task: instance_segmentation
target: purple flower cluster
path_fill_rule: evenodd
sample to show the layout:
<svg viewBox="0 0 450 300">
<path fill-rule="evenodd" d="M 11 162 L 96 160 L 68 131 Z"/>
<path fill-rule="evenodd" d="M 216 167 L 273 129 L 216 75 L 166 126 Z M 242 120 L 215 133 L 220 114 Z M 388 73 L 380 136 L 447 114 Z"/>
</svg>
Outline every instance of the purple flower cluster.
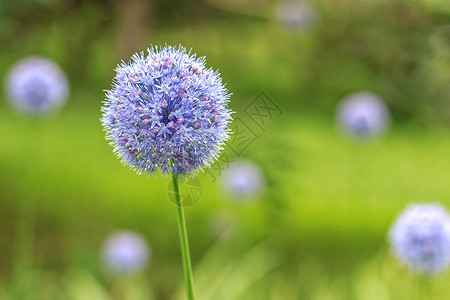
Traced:
<svg viewBox="0 0 450 300">
<path fill-rule="evenodd" d="M 218 156 L 223 144 L 229 137 L 230 132 L 231 112 L 227 107 L 229 95 L 218 73 L 205 67 L 205 57 L 197 57 L 181 47 L 167 46 L 161 49 L 154 47 L 148 50 L 147 57 L 142 53 L 133 55 L 131 63 L 123 63 L 116 68 L 117 73 L 111 90 L 107 91 L 106 100 L 102 109 L 103 113 L 102 122 L 114 151 L 126 166 L 128 165 L 139 173 L 151 173 L 159 170 L 164 174 L 191 174 L 205 166 L 209 166 Z"/>
<path fill-rule="evenodd" d="M 6 87 L 8 94 L 8 98 L 12 105 L 18 110 L 25 113 L 37 115 L 41 115 L 46 114 L 58 108 L 63 105 L 67 98 L 69 90 L 67 78 L 58 66 L 53 62 L 47 59 L 39 57 L 30 57 L 20 61 L 12 68 L 7 77 Z"/>
<path fill-rule="evenodd" d="M 400 215 L 392 227 L 390 233 L 390 238 L 393 250 L 395 254 L 399 259 L 413 270 L 419 273 L 430 274 L 436 273 L 445 269 L 448 265 L 450 261 L 450 219 L 445 209 L 441 205 L 435 204 L 417 204 L 408 206 Z"/>
</svg>

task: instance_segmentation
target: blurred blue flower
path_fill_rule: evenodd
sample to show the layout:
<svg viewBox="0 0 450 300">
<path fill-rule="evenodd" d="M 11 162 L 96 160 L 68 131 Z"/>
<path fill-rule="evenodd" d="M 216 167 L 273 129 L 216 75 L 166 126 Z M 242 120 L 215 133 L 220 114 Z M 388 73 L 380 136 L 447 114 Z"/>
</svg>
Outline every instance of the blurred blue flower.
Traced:
<svg viewBox="0 0 450 300">
<path fill-rule="evenodd" d="M 257 165 L 250 161 L 242 159 L 232 162 L 224 172 L 221 178 L 224 191 L 232 197 L 235 198 L 256 197 L 260 195 L 264 188 L 265 180 L 262 171 Z"/>
<path fill-rule="evenodd" d="M 356 137 L 371 137 L 382 134 L 387 128 L 390 122 L 390 115 L 387 107 L 382 99 L 373 93 L 367 92 L 360 92 L 348 96 L 340 102 L 337 108 L 337 120 L 342 130 L 351 136 Z"/>
<path fill-rule="evenodd" d="M 47 59 L 39 57 L 30 57 L 20 61 L 12 68 L 7 76 L 6 89 L 8 94 L 8 98 L 10 102 L 15 108 L 21 112 L 37 115 L 41 115 L 46 114 L 59 108 L 63 105 L 67 98 L 69 91 L 68 82 L 66 77 L 60 68 L 53 62 Z"/>
<path fill-rule="evenodd" d="M 103 113 L 102 122 L 114 151 L 126 166 L 128 165 L 139 173 L 145 172 L 149 174 L 158 170 L 165 174 L 191 174 L 205 166 L 209 166 L 218 156 L 223 144 L 229 137 L 230 131 L 228 126 L 231 121 L 231 112 L 227 107 L 229 95 L 218 73 L 205 67 L 205 57 L 198 58 L 180 46 L 176 48 L 167 46 L 159 50 L 157 47 L 149 48 L 147 57 L 142 53 L 133 55 L 131 63 L 118 66 L 113 88 L 106 95 L 106 100 L 102 109 Z"/>
<path fill-rule="evenodd" d="M 134 232 L 125 230 L 122 230 L 111 233 L 104 242 L 102 249 L 102 259 L 108 271 L 117 274 L 126 274 L 138 272 L 144 269 L 150 261 L 150 250 L 144 238 L 140 235 Z"/>
<path fill-rule="evenodd" d="M 414 271 L 425 274 L 433 274 L 444 270 L 450 261 L 450 222 L 449 217 L 444 207 L 438 204 L 415 204 L 407 207 L 399 216 L 393 225 L 390 232 L 390 238 L 393 250 L 396 256 L 404 263 Z"/>
<path fill-rule="evenodd" d="M 295 30 L 304 30 L 309 29 L 315 25 L 318 21 L 319 15 L 316 9 L 312 5 L 305 1 L 284 0 L 278 2 L 274 8 L 275 9 L 274 13 L 276 18 L 280 23 L 282 25 L 288 29 Z"/>
</svg>

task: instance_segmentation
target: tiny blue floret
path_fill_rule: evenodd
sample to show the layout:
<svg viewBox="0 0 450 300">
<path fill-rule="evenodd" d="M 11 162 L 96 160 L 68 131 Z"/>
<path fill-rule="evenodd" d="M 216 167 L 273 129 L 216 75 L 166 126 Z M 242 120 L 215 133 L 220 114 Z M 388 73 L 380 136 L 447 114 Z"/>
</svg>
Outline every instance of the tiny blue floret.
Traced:
<svg viewBox="0 0 450 300">
<path fill-rule="evenodd" d="M 390 233 L 390 238 L 394 254 L 401 261 L 417 273 L 428 274 L 433 274 L 443 271 L 448 265 L 450 261 L 450 220 L 445 208 L 438 204 L 415 204 L 407 207 L 399 216 L 392 227 Z"/>
<path fill-rule="evenodd" d="M 205 58 L 189 53 L 181 46 L 177 48 L 167 46 L 161 49 L 153 46 L 145 57 L 143 53 L 133 55 L 130 63 L 123 63 L 116 68 L 116 75 L 112 89 L 107 92 L 104 104 L 102 122 L 111 145 L 122 162 L 138 172 L 150 174 L 159 170 L 164 174 L 192 174 L 213 162 L 218 156 L 225 141 L 229 139 L 231 116 L 231 112 L 227 107 L 229 95 L 218 73 L 205 67 Z"/>
</svg>

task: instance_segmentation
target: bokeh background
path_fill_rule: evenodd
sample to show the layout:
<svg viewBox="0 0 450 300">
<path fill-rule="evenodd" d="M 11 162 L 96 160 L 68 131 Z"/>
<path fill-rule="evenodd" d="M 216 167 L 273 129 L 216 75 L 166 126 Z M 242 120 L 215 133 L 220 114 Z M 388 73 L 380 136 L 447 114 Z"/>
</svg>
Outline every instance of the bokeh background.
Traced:
<svg viewBox="0 0 450 300">
<path fill-rule="evenodd" d="M 97 0 L 0 0 L 0 77 L 5 81 L 8 70 L 20 59 L 33 55 L 47 57 L 60 65 L 70 81 L 70 97 L 64 109 L 49 118 L 36 120 L 17 114 L 7 102 L 4 88 L 0 98 L 0 299 L 184 299 L 183 277 L 174 205 L 168 198 L 169 178 L 138 176 L 126 168 L 115 158 L 102 130 L 100 109 L 106 89 L 110 88 L 116 64 L 153 45 L 181 45 L 206 58 L 208 66 L 218 69 L 232 94 L 230 106 L 251 135 L 247 146 L 226 147 L 222 159 L 205 174 L 199 174 L 202 195 L 186 212 L 198 299 L 449 299 L 449 272 L 425 280 L 413 274 L 392 257 L 387 237 L 388 231 L 397 214 L 409 203 L 437 201 L 450 207 L 450 6 L 447 0 L 314 0 L 302 2 L 303 14 L 282 7 L 284 0 L 197 0 L 193 1 Z M 335 107 L 344 96 L 358 91 L 370 91 L 384 99 L 391 112 L 391 126 L 383 136 L 361 142 L 344 137 L 336 126 Z M 105 236 L 118 229 L 132 230 L 141 234 L 151 247 L 151 262 L 143 271 L 131 276 L 119 276 L 108 273 L 99 257 Z M 264 174 L 265 191 L 251 199 L 234 199 L 224 192 L 220 181 L 229 161 L 246 158 L 257 164 Z M 279 109 L 265 118 L 262 127 L 246 113 L 262 96 Z M 25 215 L 31 231 L 17 229 Z M 17 271 L 18 260 L 25 266 Z"/>
</svg>

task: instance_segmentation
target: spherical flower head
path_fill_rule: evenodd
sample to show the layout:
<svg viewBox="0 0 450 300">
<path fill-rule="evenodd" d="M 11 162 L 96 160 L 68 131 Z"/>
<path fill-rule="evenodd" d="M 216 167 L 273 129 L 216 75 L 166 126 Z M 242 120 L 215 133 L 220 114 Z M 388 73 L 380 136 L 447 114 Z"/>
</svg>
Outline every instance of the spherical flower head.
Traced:
<svg viewBox="0 0 450 300">
<path fill-rule="evenodd" d="M 408 206 L 399 216 L 390 230 L 390 238 L 393 250 L 398 259 L 416 272 L 424 274 L 433 274 L 442 271 L 447 267 L 450 260 L 450 221 L 448 215 L 443 206 L 436 204 L 418 204 Z"/>
<path fill-rule="evenodd" d="M 358 93 L 352 94 L 342 100 L 337 109 L 337 121 L 342 130 L 347 134 L 353 137 L 359 138 L 376 136 L 382 134 L 387 128 L 390 122 L 390 115 L 387 107 L 382 99 L 373 93 L 367 92 L 362 92 Z"/>
<path fill-rule="evenodd" d="M 134 55 L 131 62 L 119 65 L 112 89 L 107 92 L 103 110 L 102 122 L 116 154 L 120 157 L 123 163 L 140 173 L 144 172 L 150 174 L 158 170 L 165 174 L 192 174 L 203 167 L 208 166 L 218 157 L 224 143 L 230 137 L 229 124 L 231 120 L 231 112 L 227 107 L 229 95 L 218 73 L 205 67 L 205 57 L 198 58 L 180 46 L 176 48 L 167 46 L 159 50 L 157 47 L 150 48 L 146 57 L 143 53 Z"/>
<path fill-rule="evenodd" d="M 265 181 L 263 173 L 259 167 L 254 163 L 250 161 L 241 159 L 233 162 L 230 165 L 224 172 L 223 176 L 221 177 L 222 181 L 222 185 L 225 192 L 234 198 L 247 198 L 259 196 L 264 189 Z"/>
<path fill-rule="evenodd" d="M 44 115 L 56 110 L 64 104 L 68 96 L 69 90 L 67 78 L 57 64 L 47 59 L 39 57 L 31 57 L 19 61 L 10 71 L 7 77 L 6 86 L 9 101 L 18 111 L 33 115 Z"/>
<path fill-rule="evenodd" d="M 115 274 L 127 274 L 139 272 L 145 268 L 149 262 L 150 258 L 150 250 L 144 238 L 140 235 L 134 232 L 125 230 L 122 230 L 111 233 L 104 242 L 101 253 L 103 262 L 109 271 Z"/>
</svg>

